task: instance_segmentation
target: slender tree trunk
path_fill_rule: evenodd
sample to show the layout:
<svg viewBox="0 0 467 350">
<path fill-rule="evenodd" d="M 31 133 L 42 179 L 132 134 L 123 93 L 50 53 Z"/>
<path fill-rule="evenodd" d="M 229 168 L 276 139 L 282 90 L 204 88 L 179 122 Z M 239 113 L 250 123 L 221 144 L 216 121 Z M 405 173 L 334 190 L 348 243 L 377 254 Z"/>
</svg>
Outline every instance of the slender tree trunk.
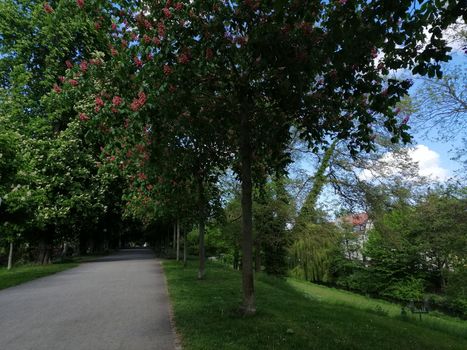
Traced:
<svg viewBox="0 0 467 350">
<path fill-rule="evenodd" d="M 183 234 L 183 264 L 185 268 L 187 265 L 187 235 L 186 230 Z"/>
<path fill-rule="evenodd" d="M 176 260 L 179 261 L 180 259 L 180 228 L 179 221 L 177 218 L 176 227 L 177 234 L 176 241 Z"/>
<path fill-rule="evenodd" d="M 174 248 L 175 250 L 176 242 L 176 223 L 174 223 L 173 226 L 173 235 L 172 248 Z"/>
<path fill-rule="evenodd" d="M 14 247 L 13 242 L 10 242 L 9 248 L 8 263 L 7 268 L 9 271 L 12 267 L 13 253 L 13 249 Z"/>
<path fill-rule="evenodd" d="M 203 182 L 200 177 L 198 180 L 198 196 L 199 204 L 198 202 L 199 208 L 199 264 L 198 279 L 203 279 L 205 276 L 205 244 L 204 240 L 205 232 L 205 216 L 206 218 L 205 210 L 205 206 L 204 187 Z"/>
<path fill-rule="evenodd" d="M 167 230 L 167 234 L 165 239 L 164 250 L 166 256 L 168 256 L 169 249 L 170 245 L 170 235 L 171 237 L 170 229 L 170 225 L 168 225 Z"/>
<path fill-rule="evenodd" d="M 243 298 L 243 304 L 241 308 L 244 314 L 254 314 L 256 311 L 254 289 L 253 262 L 253 255 L 252 216 L 252 152 L 250 136 L 250 127 L 248 118 L 248 114 L 244 113 L 241 117 L 240 138 L 240 152 L 241 168 L 240 173 L 242 196 L 241 195 L 242 215 L 242 276 Z"/>
<path fill-rule="evenodd" d="M 261 270 L 261 253 L 260 244 L 257 242 L 255 245 L 255 270 L 256 272 L 260 272 Z"/>
<path fill-rule="evenodd" d="M 67 253 L 68 249 L 68 245 L 67 242 L 64 242 L 63 245 L 63 247 L 61 255 L 61 259 L 62 261 L 65 260 Z"/>
<path fill-rule="evenodd" d="M 39 247 L 38 263 L 43 265 L 44 264 L 48 264 L 50 261 L 50 247 L 48 243 L 44 240 L 40 240 L 38 249 Z"/>
<path fill-rule="evenodd" d="M 233 259 L 233 268 L 234 270 L 238 270 L 239 268 L 239 252 L 237 248 L 235 248 Z"/>
<path fill-rule="evenodd" d="M 199 225 L 199 264 L 198 279 L 203 279 L 205 276 L 205 245 L 204 241 L 205 229 L 205 225 L 204 218 L 200 218 Z"/>
</svg>

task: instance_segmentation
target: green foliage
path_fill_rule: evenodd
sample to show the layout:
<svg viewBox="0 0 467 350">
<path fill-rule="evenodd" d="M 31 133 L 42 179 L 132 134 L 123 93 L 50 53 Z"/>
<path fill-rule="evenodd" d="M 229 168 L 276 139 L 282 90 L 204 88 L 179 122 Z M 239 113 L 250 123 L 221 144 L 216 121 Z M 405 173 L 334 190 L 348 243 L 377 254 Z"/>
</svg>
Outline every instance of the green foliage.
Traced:
<svg viewBox="0 0 467 350">
<path fill-rule="evenodd" d="M 285 187 L 288 179 L 284 177 L 274 179 L 268 182 L 260 190 L 254 201 L 253 208 L 253 221 L 256 245 L 257 249 L 262 251 L 264 255 L 263 264 L 266 272 L 271 275 L 282 276 L 286 274 L 287 265 L 286 256 L 287 254 L 286 249 L 290 240 L 290 233 L 286 226 L 291 220 L 294 208 L 292 199 Z M 260 254 L 259 250 L 255 254 Z"/>
<path fill-rule="evenodd" d="M 425 288 L 423 279 L 417 278 L 413 278 L 413 277 L 406 280 L 402 280 L 395 283 L 391 285 L 382 292 L 381 295 L 389 297 L 393 299 L 407 302 L 412 301 L 422 301 L 424 298 L 424 294 Z"/>
<path fill-rule="evenodd" d="M 448 276 L 448 281 L 446 289 L 446 301 L 449 307 L 460 314 L 463 318 L 467 319 L 467 266 L 461 266 L 454 271 L 450 272 Z"/>
<path fill-rule="evenodd" d="M 206 228 L 205 237 L 205 241 L 206 255 L 209 256 L 219 258 L 223 258 L 231 252 L 231 248 L 228 242 L 225 238 L 224 233 L 219 226 L 210 224 Z M 189 250 L 190 254 L 196 255 L 199 254 L 198 239 L 198 232 L 195 228 L 187 235 Z"/>
<path fill-rule="evenodd" d="M 343 262 L 341 257 L 332 262 L 336 277 L 335 282 L 338 286 L 365 294 L 378 295 L 403 302 L 424 300 L 429 293 L 438 293 L 436 297 L 431 294 L 431 307 L 458 315 L 465 315 L 465 294 L 462 285 L 466 283 L 463 273 L 467 256 L 465 217 L 465 196 L 463 187 L 450 185 L 445 187 L 435 188 L 411 203 L 405 195 L 399 197 L 395 200 L 389 201 L 384 211 L 379 205 L 373 214 L 374 229 L 369 232 L 369 238 L 361 252 L 366 258 L 366 262 Z"/>
<path fill-rule="evenodd" d="M 332 280 L 332 271 L 331 273 L 333 259 L 335 252 L 339 250 L 339 231 L 337 227 L 330 223 L 320 223 L 322 224 L 307 223 L 306 225 L 302 225 L 301 230 L 297 232 L 289 249 L 289 254 L 291 258 L 292 270 L 292 274 L 303 278 L 308 281 L 315 281 L 328 282 Z"/>
</svg>

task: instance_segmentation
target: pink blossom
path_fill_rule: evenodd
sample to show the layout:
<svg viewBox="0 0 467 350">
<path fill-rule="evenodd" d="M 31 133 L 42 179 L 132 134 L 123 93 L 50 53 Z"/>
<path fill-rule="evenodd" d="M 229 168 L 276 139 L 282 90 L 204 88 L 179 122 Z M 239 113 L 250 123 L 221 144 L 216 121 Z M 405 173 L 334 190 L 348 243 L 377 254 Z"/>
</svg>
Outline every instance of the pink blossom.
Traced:
<svg viewBox="0 0 467 350">
<path fill-rule="evenodd" d="M 59 76 L 58 78 L 62 84 L 65 80 L 65 77 L 63 76 Z"/>
<path fill-rule="evenodd" d="M 116 23 L 112 22 L 111 27 L 111 29 L 115 31 L 117 28 L 117 27 Z"/>
<path fill-rule="evenodd" d="M 410 118 L 409 114 L 408 116 L 407 114 L 402 121 L 402 125 L 403 125 L 407 124 Z"/>
<path fill-rule="evenodd" d="M 162 11 L 165 17 L 169 19 L 172 17 L 172 13 L 170 11 L 166 6 Z"/>
<path fill-rule="evenodd" d="M 61 93 L 62 90 L 61 87 L 56 84 L 54 84 L 53 89 L 56 93 Z"/>
<path fill-rule="evenodd" d="M 88 65 L 86 61 L 82 61 L 80 64 L 80 68 L 83 73 L 85 73 L 87 71 L 88 67 Z"/>
<path fill-rule="evenodd" d="M 136 55 L 133 59 L 134 62 L 137 67 L 142 67 L 143 63 Z"/>
<path fill-rule="evenodd" d="M 165 64 L 163 68 L 163 71 L 166 76 L 170 75 L 172 72 L 172 68 L 167 64 Z"/>
<path fill-rule="evenodd" d="M 73 63 L 72 65 L 71 61 L 67 60 L 66 62 L 65 60 L 65 64 L 69 70 L 70 69 L 73 68 Z"/>
<path fill-rule="evenodd" d="M 154 44 L 156 45 L 160 45 L 160 39 L 157 37 L 155 37 L 152 39 Z"/>
<path fill-rule="evenodd" d="M 95 29 L 98 30 L 101 28 L 101 23 L 99 22 L 95 22 L 94 25 Z"/>
<path fill-rule="evenodd" d="M 165 25 L 161 22 L 159 22 L 158 25 L 158 35 L 162 37 L 165 36 Z"/>
<path fill-rule="evenodd" d="M 81 121 L 86 121 L 90 119 L 86 114 L 82 113 L 80 113 L 79 118 Z"/>
<path fill-rule="evenodd" d="M 178 62 L 182 64 L 187 64 L 190 60 L 187 54 L 183 53 L 178 56 Z"/>
<path fill-rule="evenodd" d="M 136 111 L 141 107 L 139 102 L 138 99 L 134 99 L 131 104 L 130 107 L 131 110 Z"/>
<path fill-rule="evenodd" d="M 183 3 L 177 2 L 174 6 L 175 10 L 179 11 L 180 10 L 183 8 Z"/>
<path fill-rule="evenodd" d="M 44 3 L 43 7 L 45 12 L 49 14 L 54 12 L 54 10 L 49 3 Z"/>
<path fill-rule="evenodd" d="M 138 95 L 138 98 L 134 99 L 131 104 L 130 107 L 133 111 L 136 111 L 140 109 L 146 103 L 147 99 L 147 98 L 144 92 L 141 91 Z"/>
<path fill-rule="evenodd" d="M 71 79 L 68 81 L 70 85 L 75 86 L 79 85 L 78 84 L 78 81 L 74 79 Z"/>
<path fill-rule="evenodd" d="M 344 5 L 347 3 L 347 0 L 339 0 L 339 4 Z"/>
<path fill-rule="evenodd" d="M 85 1 L 83 0 L 76 0 L 77 5 L 79 8 L 83 8 L 85 4 Z"/>
<path fill-rule="evenodd" d="M 150 37 L 146 34 L 144 34 L 143 39 L 146 44 L 148 44 L 152 41 L 151 37 Z"/>
<path fill-rule="evenodd" d="M 152 53 L 148 53 L 147 56 L 147 60 L 149 61 L 153 60 L 154 57 Z"/>
<path fill-rule="evenodd" d="M 105 104 L 101 97 L 99 97 L 99 96 L 95 98 L 95 102 L 96 106 L 101 107 L 103 107 Z"/>
<path fill-rule="evenodd" d="M 144 21 L 144 27 L 149 30 L 150 29 L 152 29 L 152 25 L 146 18 Z"/>
<path fill-rule="evenodd" d="M 138 95 L 138 100 L 140 101 L 141 105 L 144 105 L 147 100 L 147 97 L 143 91 L 141 91 Z"/>
<path fill-rule="evenodd" d="M 113 105 L 116 106 L 120 106 L 120 105 L 122 102 L 122 98 L 119 96 L 114 96 L 112 100 Z"/>
</svg>

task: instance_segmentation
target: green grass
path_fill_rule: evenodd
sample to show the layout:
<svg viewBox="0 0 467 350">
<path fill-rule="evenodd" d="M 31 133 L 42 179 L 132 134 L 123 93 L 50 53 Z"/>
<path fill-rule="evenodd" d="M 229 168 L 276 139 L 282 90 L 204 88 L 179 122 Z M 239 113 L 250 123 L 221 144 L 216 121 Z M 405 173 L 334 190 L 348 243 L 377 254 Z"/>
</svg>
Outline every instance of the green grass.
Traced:
<svg viewBox="0 0 467 350">
<path fill-rule="evenodd" d="M 174 261 L 169 261 L 164 264 L 177 327 L 185 350 L 252 349 L 359 349 L 411 349 L 467 349 L 466 322 L 454 319 L 429 320 L 424 317 L 422 321 L 409 319 L 403 320 L 397 316 L 401 308 L 383 301 L 371 300 L 361 296 L 291 279 L 283 280 L 261 275 L 256 279 L 256 289 L 258 313 L 252 317 L 241 317 L 237 311 L 241 301 L 240 273 L 215 264 L 209 264 L 207 278 L 201 282 L 196 279 L 196 264 L 192 261 L 186 269 Z M 375 307 L 379 305 L 388 315 L 382 315 Z M 450 329 L 451 324 L 459 327 Z"/>
<path fill-rule="evenodd" d="M 56 273 L 79 265 L 73 262 L 71 263 L 65 263 L 45 265 L 26 265 L 12 268 L 10 271 L 5 268 L 0 268 L 0 290 L 6 288 L 10 287 L 35 279 Z"/>
</svg>

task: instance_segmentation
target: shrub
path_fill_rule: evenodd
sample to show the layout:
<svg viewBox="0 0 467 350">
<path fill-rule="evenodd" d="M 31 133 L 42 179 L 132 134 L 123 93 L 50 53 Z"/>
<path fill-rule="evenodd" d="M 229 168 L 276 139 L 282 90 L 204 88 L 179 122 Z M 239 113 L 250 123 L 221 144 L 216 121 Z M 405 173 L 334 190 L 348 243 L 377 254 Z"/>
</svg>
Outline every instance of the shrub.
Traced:
<svg viewBox="0 0 467 350">
<path fill-rule="evenodd" d="M 412 277 L 408 279 L 394 283 L 384 290 L 381 294 L 384 296 L 392 298 L 397 300 L 409 302 L 410 301 L 422 301 L 424 298 L 424 281 L 421 279 Z"/>
</svg>

